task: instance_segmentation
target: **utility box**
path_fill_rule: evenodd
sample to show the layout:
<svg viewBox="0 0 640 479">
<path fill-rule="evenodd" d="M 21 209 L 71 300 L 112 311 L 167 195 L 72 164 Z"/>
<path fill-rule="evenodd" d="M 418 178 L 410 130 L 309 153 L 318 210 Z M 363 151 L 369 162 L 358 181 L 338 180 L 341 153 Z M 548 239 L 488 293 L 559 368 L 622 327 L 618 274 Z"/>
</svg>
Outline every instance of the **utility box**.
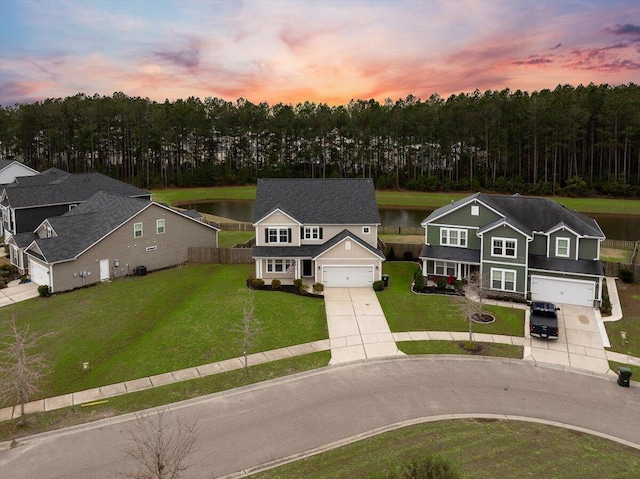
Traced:
<svg viewBox="0 0 640 479">
<path fill-rule="evenodd" d="M 622 366 L 618 368 L 618 377 L 617 381 L 618 385 L 622 386 L 623 387 L 630 387 L 630 379 L 632 375 L 632 372 L 630 368 L 624 367 L 623 368 Z"/>
<path fill-rule="evenodd" d="M 147 270 L 146 266 L 136 266 L 134 269 L 134 275 L 139 276 L 143 276 L 147 274 Z"/>
</svg>

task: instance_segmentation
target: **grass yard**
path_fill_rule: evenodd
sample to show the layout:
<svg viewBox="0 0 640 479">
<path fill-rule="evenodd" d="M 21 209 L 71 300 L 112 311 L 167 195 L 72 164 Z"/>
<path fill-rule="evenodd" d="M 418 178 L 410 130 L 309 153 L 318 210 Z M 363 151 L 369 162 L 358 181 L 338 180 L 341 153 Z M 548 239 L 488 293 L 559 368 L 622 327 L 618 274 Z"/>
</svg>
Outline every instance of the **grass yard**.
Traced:
<svg viewBox="0 0 640 479">
<path fill-rule="evenodd" d="M 624 250 L 605 248 L 601 248 L 600 257 L 601 261 L 609 262 L 618 263 L 630 264 L 631 260 L 632 252 L 631 250 Z"/>
<path fill-rule="evenodd" d="M 253 271 L 253 265 L 189 265 L 152 273 L 146 276 L 122 278 L 108 283 L 47 298 L 38 298 L 0 309 L 0 326 L 4 333 L 6 322 L 14 312 L 20 326 L 29 326 L 31 331 L 43 333 L 55 332 L 54 336 L 42 340 L 40 346 L 52 371 L 42 383 L 40 397 L 47 397 L 236 357 L 242 356 L 241 333 L 243 310 L 252 292 L 245 287 L 245 280 Z M 260 321 L 260 329 L 253 339 L 252 353 L 328 338 L 324 301 L 278 292 L 254 291 L 255 317 Z M 90 364 L 90 372 L 81 372 L 81 364 L 86 361 Z"/>
<path fill-rule="evenodd" d="M 256 187 L 252 186 L 235 187 L 183 188 L 152 190 L 154 201 L 165 202 L 172 205 L 200 201 L 223 199 L 254 200 Z M 469 195 L 469 192 L 453 193 L 432 193 L 403 190 L 394 191 L 376 191 L 376 198 L 379 206 L 396 206 L 430 208 L 437 208 L 449 203 L 453 200 L 457 200 Z M 572 209 L 585 213 L 609 213 L 614 211 L 618 214 L 627 214 L 640 215 L 640 202 L 633 200 L 602 198 L 582 198 L 548 197 Z"/>
<path fill-rule="evenodd" d="M 379 238 L 385 242 L 390 243 L 415 244 L 424 244 L 424 235 L 411 235 L 389 234 L 378 234 Z"/>
<path fill-rule="evenodd" d="M 413 277 L 413 272 L 419 267 L 417 263 L 409 262 L 384 262 L 383 267 L 383 272 L 390 275 L 389 287 L 382 292 L 378 293 L 378 298 L 387 319 L 392 332 L 433 330 L 431 331 L 468 331 L 468 321 L 464 319 L 463 300 L 452 296 L 436 295 L 418 295 L 413 293 L 410 288 Z M 485 310 L 496 317 L 496 322 L 489 324 L 473 324 L 473 331 L 479 333 L 499 334 L 524 337 L 524 311 L 519 309 L 495 306 L 485 306 Z"/>
<path fill-rule="evenodd" d="M 7 440 L 93 421 L 126 413 L 133 412 L 235 388 L 326 366 L 330 359 L 330 351 L 324 351 L 249 367 L 248 376 L 241 370 L 237 370 L 127 394 L 111 398 L 105 403 L 90 407 L 71 407 L 44 413 L 29 414 L 27 424 L 23 427 L 17 426 L 17 420 L 0 422 L 0 440 Z"/>
<path fill-rule="evenodd" d="M 640 357 L 640 282 L 628 284 L 618 280 L 616 282 L 623 314 L 623 318 L 618 321 L 608 322 L 604 322 L 611 345 L 610 350 L 631 355 L 636 357 Z M 626 332 L 626 340 L 623 340 L 621 332 Z M 639 375 L 633 379 L 640 379 Z"/>
<path fill-rule="evenodd" d="M 466 349 L 462 343 L 449 341 L 432 340 L 430 341 L 414 341 L 398 342 L 397 345 L 400 350 L 408 355 L 427 354 L 453 354 L 474 355 L 511 358 L 518 359 L 523 359 L 523 347 L 519 346 L 495 343 L 473 343 L 481 349 L 475 353 Z"/>
<path fill-rule="evenodd" d="M 465 419 L 427 423 L 395 430 L 264 472 L 252 475 L 251 479 L 319 479 L 323 478 L 342 479 L 360 478 L 381 479 L 387 477 L 387 472 L 406 463 L 413 458 L 436 455 L 451 463 L 464 478 L 544 478 L 567 479 L 631 478 L 640 476 L 640 453 L 635 449 L 598 437 L 557 427 L 527 422 Z"/>
<path fill-rule="evenodd" d="M 218 245 L 220 248 L 227 247 L 232 247 L 238 243 L 244 243 L 246 242 L 255 236 L 255 233 L 251 231 L 220 231 L 218 234 Z"/>
</svg>

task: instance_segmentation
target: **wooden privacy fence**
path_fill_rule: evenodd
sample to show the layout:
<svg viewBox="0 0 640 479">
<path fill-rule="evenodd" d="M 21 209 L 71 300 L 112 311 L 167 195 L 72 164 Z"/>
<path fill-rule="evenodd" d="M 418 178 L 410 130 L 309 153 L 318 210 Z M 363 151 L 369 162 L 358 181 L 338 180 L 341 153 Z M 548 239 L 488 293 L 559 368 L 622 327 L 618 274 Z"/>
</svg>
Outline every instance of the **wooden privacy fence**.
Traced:
<svg viewBox="0 0 640 479">
<path fill-rule="evenodd" d="M 612 277 L 618 277 L 621 269 L 627 269 L 632 271 L 636 279 L 640 279 L 640 265 L 626 264 L 622 263 L 602 262 L 604 270 L 605 276 Z"/>
<path fill-rule="evenodd" d="M 378 234 L 387 234 L 410 235 L 424 235 L 425 230 L 421 227 L 410 227 L 388 226 L 378 226 Z"/>
<path fill-rule="evenodd" d="M 637 242 L 632 241 L 618 240 L 611 239 L 607 239 L 602 242 L 601 247 L 603 248 L 623 250 L 634 250 L 635 246 Z"/>
<path fill-rule="evenodd" d="M 236 264 L 249 264 L 255 262 L 252 258 L 252 248 L 218 248 L 196 247 L 190 247 L 188 252 L 189 258 L 189 262 L 196 263 Z"/>
<path fill-rule="evenodd" d="M 408 243 L 384 243 L 383 252 L 387 259 L 401 259 L 418 260 L 423 244 Z M 391 251 L 393 248 L 393 256 L 392 258 Z"/>
<path fill-rule="evenodd" d="M 255 230 L 254 226 L 250 223 L 236 222 L 238 223 L 214 223 L 217 227 L 224 231 L 253 231 Z"/>
</svg>

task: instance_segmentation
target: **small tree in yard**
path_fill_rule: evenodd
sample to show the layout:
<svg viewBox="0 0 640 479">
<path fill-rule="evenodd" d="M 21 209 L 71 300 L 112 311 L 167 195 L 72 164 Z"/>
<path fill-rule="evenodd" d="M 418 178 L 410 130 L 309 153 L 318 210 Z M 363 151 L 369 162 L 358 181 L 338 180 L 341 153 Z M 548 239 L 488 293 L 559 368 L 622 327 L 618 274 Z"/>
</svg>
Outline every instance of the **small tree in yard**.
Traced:
<svg viewBox="0 0 640 479">
<path fill-rule="evenodd" d="M 482 318 L 483 312 L 483 293 L 481 277 L 479 273 L 472 273 L 468 278 L 464 290 L 461 295 L 464 301 L 469 325 L 469 342 L 473 342 L 473 317 L 477 315 L 478 317 Z"/>
<path fill-rule="evenodd" d="M 192 450 L 196 441 L 197 427 L 196 421 L 188 421 L 178 418 L 172 422 L 164 409 L 157 413 L 149 416 L 138 415 L 135 422 L 128 431 L 130 445 L 125 448 L 125 453 L 136 462 L 136 470 L 121 475 L 125 477 L 137 479 L 179 479 L 188 468 L 184 461 Z"/>
<path fill-rule="evenodd" d="M 253 343 L 253 339 L 260 330 L 260 322 L 256 319 L 254 311 L 254 299 L 253 292 L 249 290 L 249 296 L 246 303 L 243 308 L 243 315 L 241 327 L 236 330 L 236 332 L 240 332 L 242 336 L 241 340 L 244 360 L 244 374 L 248 376 L 248 358 L 249 352 Z"/>
<path fill-rule="evenodd" d="M 18 328 L 14 313 L 8 323 L 9 331 L 4 336 L 1 344 L 0 357 L 0 397 L 5 398 L 20 405 L 20 419 L 18 425 L 25 425 L 25 418 L 24 407 L 31 397 L 39 392 L 39 383 L 46 371 L 45 358 L 43 354 L 33 354 L 32 351 L 41 339 L 52 334 L 39 334 L 30 332 L 28 326 L 23 329 Z"/>
</svg>

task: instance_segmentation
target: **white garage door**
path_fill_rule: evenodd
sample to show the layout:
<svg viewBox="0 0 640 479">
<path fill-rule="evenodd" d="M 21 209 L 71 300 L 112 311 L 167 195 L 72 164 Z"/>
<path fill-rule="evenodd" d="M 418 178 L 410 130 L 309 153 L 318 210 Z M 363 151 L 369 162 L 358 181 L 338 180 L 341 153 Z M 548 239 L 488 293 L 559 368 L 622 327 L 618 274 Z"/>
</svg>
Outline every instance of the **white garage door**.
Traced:
<svg viewBox="0 0 640 479">
<path fill-rule="evenodd" d="M 32 282 L 38 285 L 50 285 L 50 279 L 47 268 L 29 259 L 29 272 Z"/>
<path fill-rule="evenodd" d="M 536 276 L 531 276 L 531 297 L 533 301 L 545 301 L 555 303 L 563 303 L 576 305 L 593 307 L 595 287 L 595 283 L 586 281 L 570 280 L 551 278 Z"/>
<path fill-rule="evenodd" d="M 371 287 L 373 282 L 374 266 L 351 266 L 347 267 L 329 266 L 323 266 L 323 283 L 325 287 Z"/>
</svg>

